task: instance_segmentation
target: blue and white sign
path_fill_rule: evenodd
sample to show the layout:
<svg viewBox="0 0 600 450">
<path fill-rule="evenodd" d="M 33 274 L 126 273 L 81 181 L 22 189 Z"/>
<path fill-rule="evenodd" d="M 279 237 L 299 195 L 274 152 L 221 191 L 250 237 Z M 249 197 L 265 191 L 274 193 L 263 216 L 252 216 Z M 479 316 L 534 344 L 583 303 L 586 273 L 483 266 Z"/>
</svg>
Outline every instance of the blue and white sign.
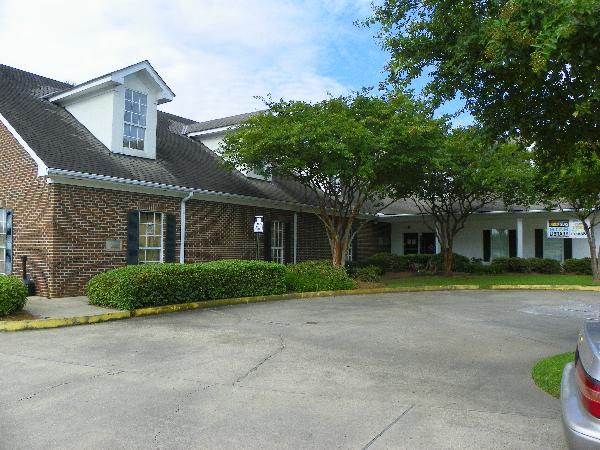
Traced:
<svg viewBox="0 0 600 450">
<path fill-rule="evenodd" d="M 548 220 L 547 233 L 547 238 L 556 238 L 560 239 L 571 238 L 586 238 L 585 230 L 582 222 L 578 220 L 568 220 Z"/>
</svg>

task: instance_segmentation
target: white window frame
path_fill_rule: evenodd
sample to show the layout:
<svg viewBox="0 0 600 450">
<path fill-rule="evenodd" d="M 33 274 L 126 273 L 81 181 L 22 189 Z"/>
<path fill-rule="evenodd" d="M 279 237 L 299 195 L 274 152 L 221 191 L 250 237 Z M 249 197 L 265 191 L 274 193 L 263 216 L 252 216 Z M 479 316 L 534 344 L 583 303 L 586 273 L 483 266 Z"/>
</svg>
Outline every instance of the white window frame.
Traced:
<svg viewBox="0 0 600 450">
<path fill-rule="evenodd" d="M 160 212 L 148 211 L 139 211 L 138 242 L 142 236 L 153 237 L 160 236 L 160 247 L 152 246 L 147 246 L 138 245 L 138 264 L 159 264 L 164 262 L 164 242 L 165 238 L 164 234 L 165 230 L 164 223 L 164 214 Z M 141 232 L 142 218 L 142 214 L 153 214 L 153 219 L 152 224 L 156 224 L 157 220 L 156 221 L 157 216 L 159 217 L 158 221 L 160 224 L 160 233 L 146 234 L 142 235 Z M 145 252 L 148 250 L 159 250 L 160 252 L 159 261 L 147 261 Z M 143 222 L 147 224 L 150 222 Z"/>
<path fill-rule="evenodd" d="M 6 224 L 6 209 L 0 208 L 0 236 L 4 235 L 4 243 L 0 242 L 0 274 L 6 274 L 6 231 L 7 233 Z"/>
<path fill-rule="evenodd" d="M 276 263 L 285 264 L 285 224 L 280 221 L 272 221 L 271 226 L 271 261 Z"/>
<path fill-rule="evenodd" d="M 124 113 L 123 118 L 124 122 L 123 137 L 123 148 L 130 150 L 143 151 L 145 150 L 145 146 L 147 123 L 148 99 L 147 94 L 127 88 L 125 90 Z M 126 134 L 126 127 L 130 126 L 133 129 L 142 131 L 142 137 L 138 136 L 137 131 L 135 137 L 136 141 L 141 141 L 141 148 L 132 146 L 132 140 L 133 136 Z M 140 113 L 136 113 L 132 111 L 128 111 L 126 106 L 128 101 L 139 106 Z M 140 102 L 133 102 L 133 93 L 137 94 L 145 99 L 145 103 Z M 143 118 L 143 125 L 135 122 L 133 118 L 134 113 Z M 127 118 L 127 113 L 132 114 L 132 119 L 128 121 Z M 128 93 L 132 92 L 132 99 L 128 100 Z"/>
</svg>

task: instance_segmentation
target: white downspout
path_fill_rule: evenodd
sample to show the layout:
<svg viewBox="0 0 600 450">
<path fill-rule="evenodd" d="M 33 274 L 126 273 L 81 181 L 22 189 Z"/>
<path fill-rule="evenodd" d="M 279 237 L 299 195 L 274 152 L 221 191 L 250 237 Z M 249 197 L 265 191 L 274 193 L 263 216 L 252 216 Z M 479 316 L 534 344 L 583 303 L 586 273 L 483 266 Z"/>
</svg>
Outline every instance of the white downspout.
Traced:
<svg viewBox="0 0 600 450">
<path fill-rule="evenodd" d="M 293 263 L 296 264 L 297 262 L 297 237 L 298 217 L 298 213 L 294 211 L 293 228 Z"/>
<path fill-rule="evenodd" d="M 186 197 L 182 199 L 180 207 L 180 251 L 179 262 L 183 265 L 185 262 L 185 247 L 186 225 L 186 205 L 187 201 L 191 199 L 196 192 L 192 190 Z"/>
</svg>

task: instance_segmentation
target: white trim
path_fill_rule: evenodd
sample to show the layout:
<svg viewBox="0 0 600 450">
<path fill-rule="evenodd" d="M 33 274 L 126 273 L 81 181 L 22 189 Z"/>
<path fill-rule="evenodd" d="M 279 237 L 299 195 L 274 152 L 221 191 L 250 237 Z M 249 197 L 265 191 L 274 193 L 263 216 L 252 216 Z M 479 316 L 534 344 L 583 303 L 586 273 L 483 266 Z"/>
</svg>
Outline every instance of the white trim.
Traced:
<svg viewBox="0 0 600 450">
<path fill-rule="evenodd" d="M 118 85 L 124 84 L 126 76 L 136 73 L 143 70 L 146 72 L 161 89 L 161 94 L 158 98 L 158 104 L 169 102 L 173 100 L 175 96 L 173 92 L 168 86 L 160 77 L 156 71 L 148 61 L 143 61 L 133 65 L 110 73 L 100 78 L 85 82 L 65 91 L 60 92 L 48 98 L 50 102 L 59 102 L 91 92 Z"/>
<path fill-rule="evenodd" d="M 226 203 L 263 207 L 302 212 L 316 212 L 317 208 L 298 203 L 264 199 L 248 196 L 171 185 L 159 183 L 77 172 L 61 169 L 48 168 L 48 172 L 51 177 L 47 182 L 52 183 L 131 192 L 143 192 L 152 194 L 179 197 L 194 191 L 194 198 L 213 202 Z"/>
<path fill-rule="evenodd" d="M 4 116 L 0 112 L 0 121 L 8 130 L 21 146 L 34 161 L 37 166 L 37 177 L 48 176 L 48 168 L 38 155 L 31 148 L 20 135 L 12 126 Z"/>
<path fill-rule="evenodd" d="M 188 137 L 206 136 L 206 137 L 210 136 L 214 134 L 218 134 L 229 131 L 234 127 L 237 125 L 229 125 L 231 126 L 227 126 L 216 128 L 208 129 L 201 131 L 192 132 L 187 134 Z"/>
</svg>

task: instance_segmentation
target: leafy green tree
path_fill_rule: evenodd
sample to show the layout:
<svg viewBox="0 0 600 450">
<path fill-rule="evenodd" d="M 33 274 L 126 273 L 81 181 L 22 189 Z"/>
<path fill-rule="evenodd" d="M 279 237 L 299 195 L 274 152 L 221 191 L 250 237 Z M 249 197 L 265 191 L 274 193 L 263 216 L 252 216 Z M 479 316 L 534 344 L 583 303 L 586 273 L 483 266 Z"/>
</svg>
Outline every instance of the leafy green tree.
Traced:
<svg viewBox="0 0 600 450">
<path fill-rule="evenodd" d="M 541 187 L 539 191 L 545 196 L 548 206 L 560 209 L 574 218 L 582 221 L 586 235 L 591 259 L 591 267 L 594 280 L 600 281 L 600 250 L 597 246 L 595 231 L 600 222 L 600 159 L 595 154 L 591 154 L 584 149 L 570 160 L 552 163 L 538 168 L 540 172 Z"/>
<path fill-rule="evenodd" d="M 531 189 L 534 173 L 530 160 L 530 153 L 524 148 L 516 144 L 500 143 L 488 144 L 480 128 L 475 127 L 454 129 L 446 138 L 443 144 L 434 150 L 425 164 L 421 182 L 416 184 L 412 199 L 424 217 L 431 217 L 433 225 L 425 222 L 435 233 L 440 243 L 444 270 L 447 275 L 451 275 L 453 263 L 453 248 L 456 235 L 463 229 L 468 218 L 478 211 L 495 202 L 502 201 L 506 205 L 517 204 L 527 204 L 532 194 Z"/>
<path fill-rule="evenodd" d="M 315 213 L 323 223 L 328 237 L 334 265 L 344 265 L 349 243 L 363 225 L 379 211 L 393 201 L 408 194 L 419 179 L 419 170 L 443 135 L 444 123 L 431 118 L 430 112 L 408 95 L 398 94 L 384 99 L 363 92 L 354 95 L 332 98 L 316 103 L 297 101 L 265 101 L 268 111 L 251 117 L 225 138 L 222 150 L 224 159 L 229 165 L 262 174 L 292 180 L 304 187 L 308 202 L 316 205 Z M 393 185 L 395 196 L 389 196 Z"/>
<path fill-rule="evenodd" d="M 600 0 L 384 0 L 366 23 L 380 26 L 379 38 L 383 46 L 391 55 L 388 67 L 390 81 L 397 86 L 405 86 L 423 76 L 428 76 L 423 92 L 438 105 L 457 96 L 465 99 L 467 108 L 477 120 L 495 133 L 494 137 L 511 134 L 518 136 L 521 143 L 535 144 L 538 160 L 568 159 L 583 148 L 591 153 L 600 153 Z"/>
</svg>

